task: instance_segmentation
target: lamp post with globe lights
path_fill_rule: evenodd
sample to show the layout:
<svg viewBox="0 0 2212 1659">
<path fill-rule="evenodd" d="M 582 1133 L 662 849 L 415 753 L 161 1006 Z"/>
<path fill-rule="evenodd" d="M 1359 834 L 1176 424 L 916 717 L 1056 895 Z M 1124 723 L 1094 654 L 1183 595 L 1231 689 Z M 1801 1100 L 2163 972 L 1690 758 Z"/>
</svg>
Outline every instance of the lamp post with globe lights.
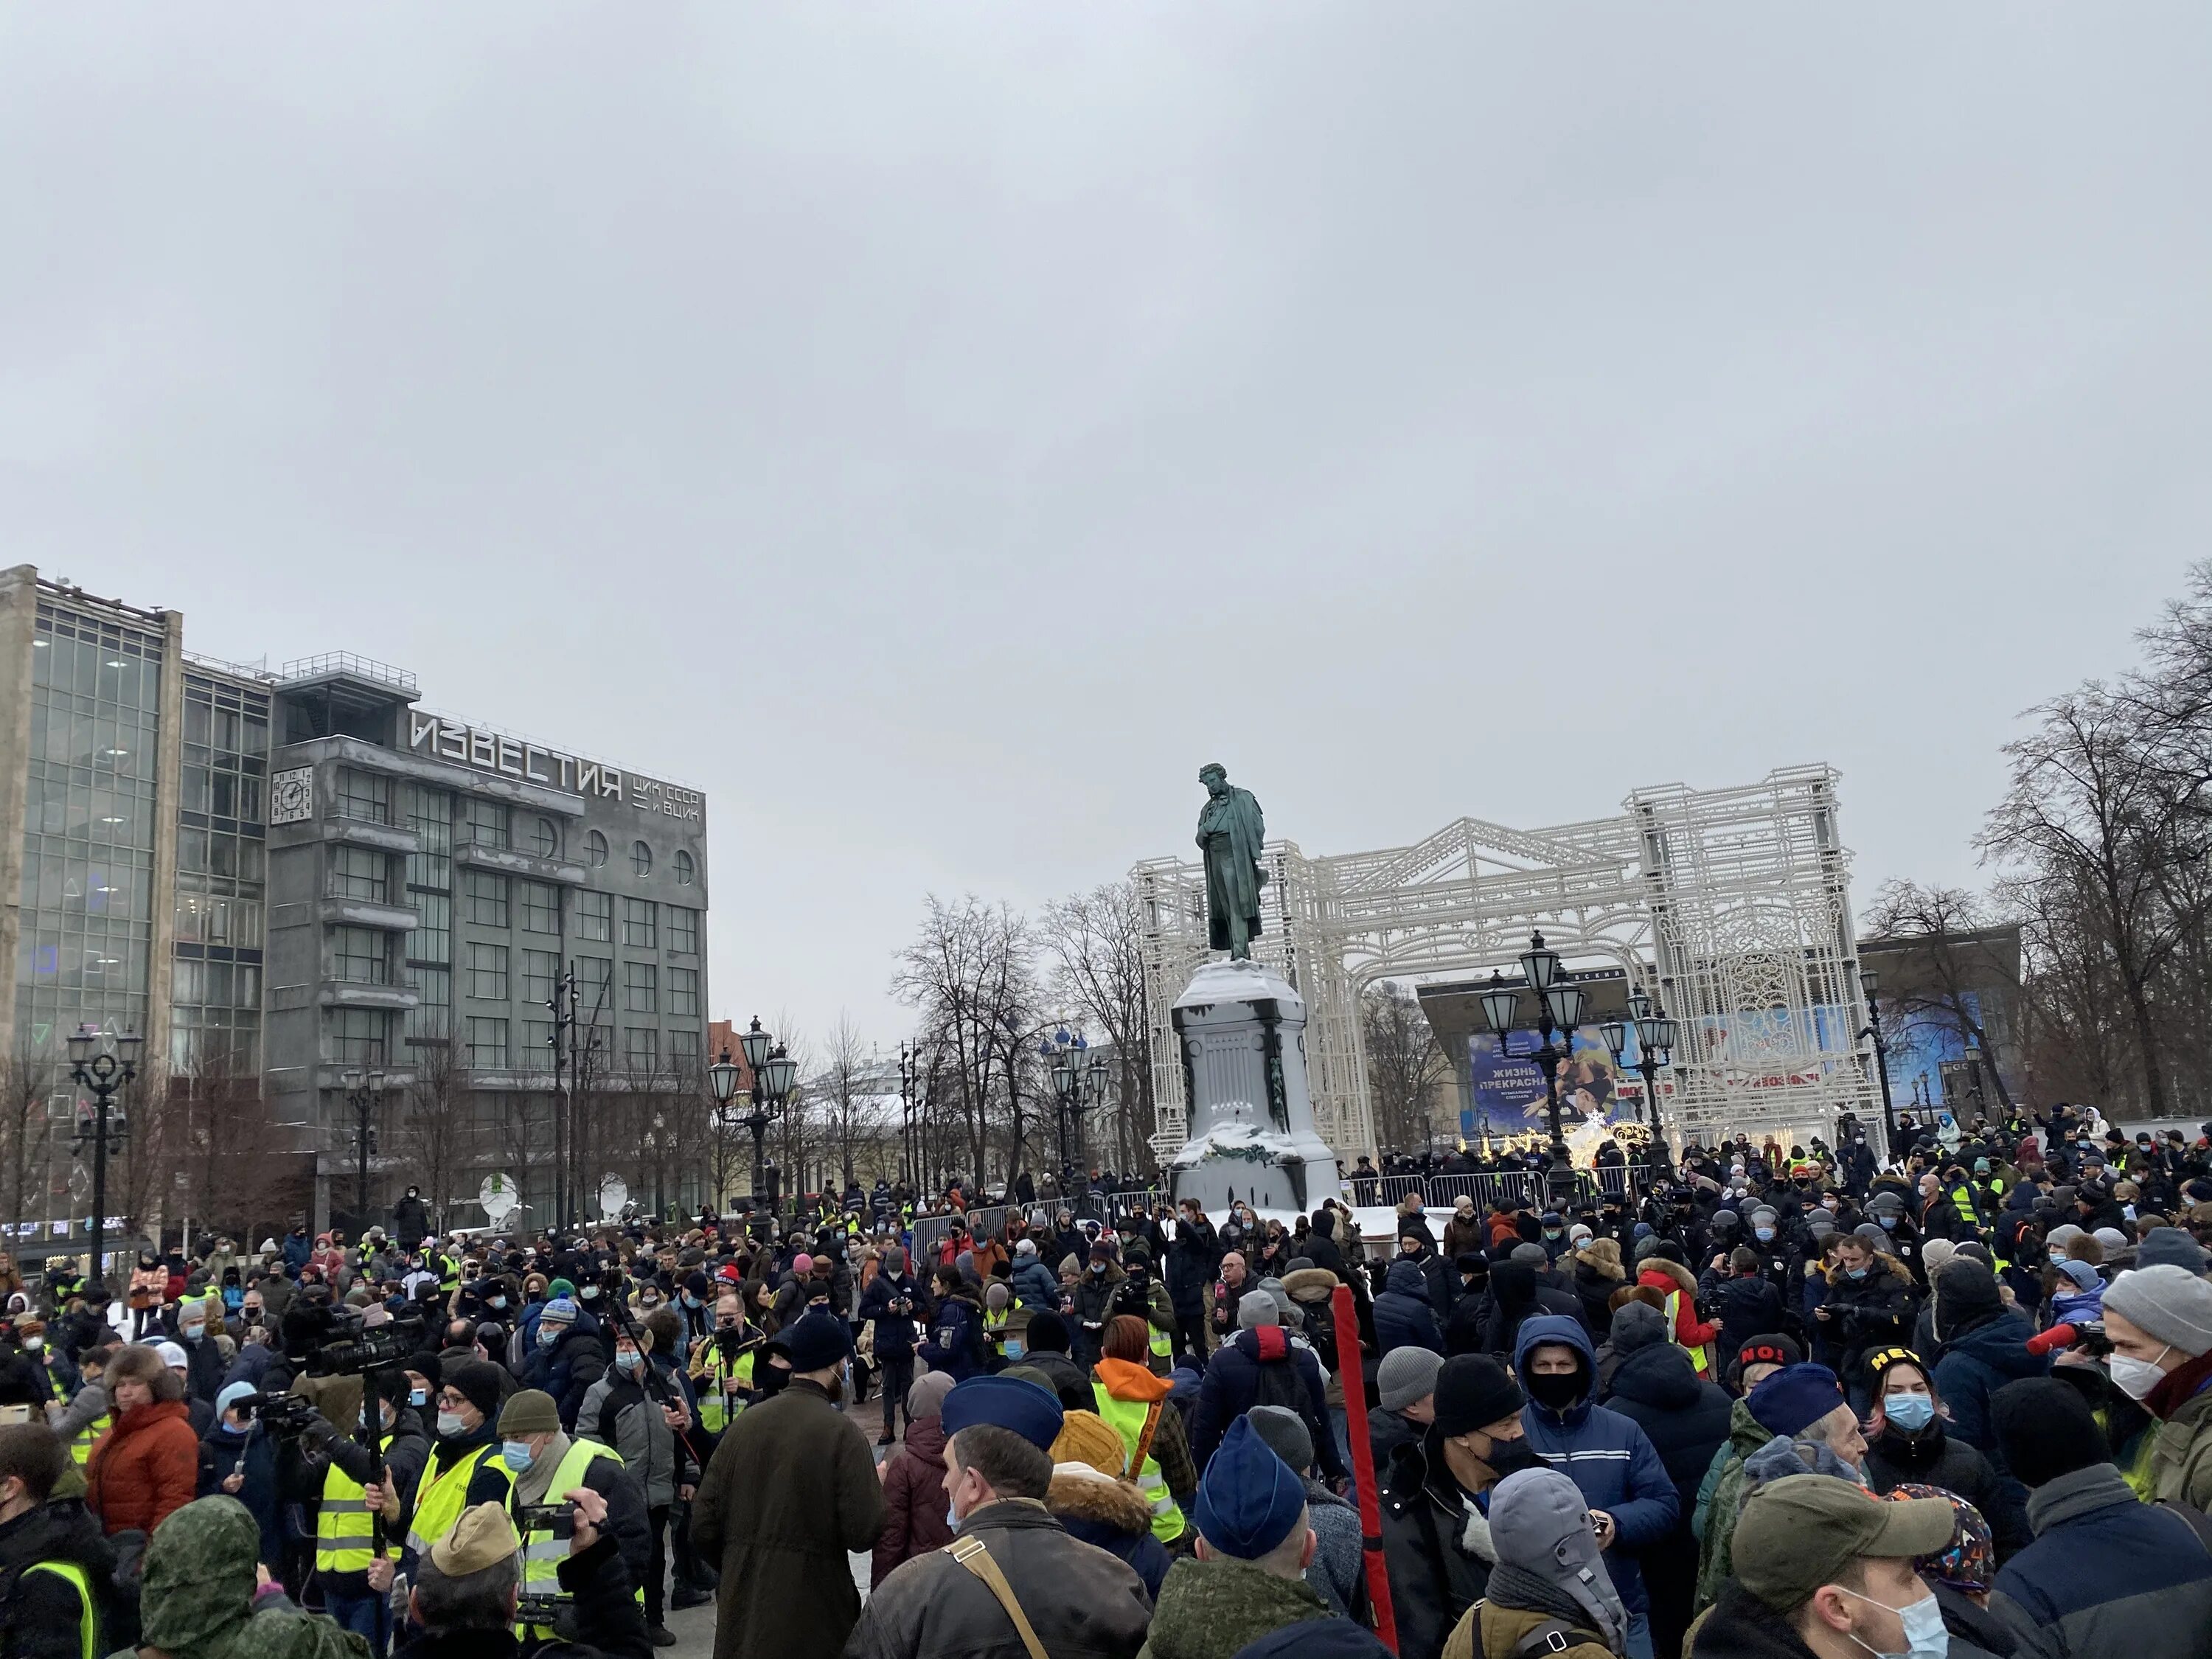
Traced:
<svg viewBox="0 0 2212 1659">
<path fill-rule="evenodd" d="M 1558 1067 L 1571 1054 L 1572 1037 L 1586 1011 L 1586 994 L 1563 969 L 1559 953 L 1547 948 L 1540 932 L 1533 934 L 1530 949 L 1519 958 L 1526 981 L 1535 996 L 1535 1019 L 1529 1027 L 1517 1026 L 1520 992 L 1495 971 L 1479 999 L 1503 1053 L 1506 1053 L 1509 1036 L 1517 1029 L 1534 1030 L 1541 1045 L 1527 1057 L 1536 1061 L 1546 1080 L 1550 1165 L 1547 1183 L 1553 1208 L 1571 1207 L 1577 1188 L 1562 1128 Z"/>
<path fill-rule="evenodd" d="M 94 1279 L 106 1283 L 104 1239 L 106 1227 L 106 1160 L 112 1100 L 121 1086 L 135 1079 L 143 1045 L 143 1037 L 134 1034 L 114 1034 L 110 1039 L 111 1048 L 101 1048 L 101 1034 L 89 1024 L 82 1024 L 67 1042 L 72 1077 L 80 1087 L 89 1090 L 94 1097 L 91 1232 Z"/>
</svg>

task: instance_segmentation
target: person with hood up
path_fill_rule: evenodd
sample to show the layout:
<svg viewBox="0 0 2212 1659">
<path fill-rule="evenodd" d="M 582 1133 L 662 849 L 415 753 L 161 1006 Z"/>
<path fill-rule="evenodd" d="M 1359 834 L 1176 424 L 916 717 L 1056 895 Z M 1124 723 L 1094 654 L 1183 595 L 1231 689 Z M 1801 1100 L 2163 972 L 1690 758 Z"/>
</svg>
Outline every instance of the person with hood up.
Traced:
<svg viewBox="0 0 2212 1659">
<path fill-rule="evenodd" d="M 1988 1459 L 1980 1451 L 1948 1434 L 1944 1406 L 1933 1384 L 1929 1368 L 1917 1353 L 1902 1348 L 1880 1350 L 1868 1360 L 1874 1376 L 1875 1409 L 1863 1431 L 1869 1446 L 1863 1468 L 1869 1488 L 1882 1496 L 1909 1484 L 1936 1487 L 1958 1494 L 1992 1530 L 2000 1560 L 2008 1559 L 2030 1540 L 2021 1502 L 2006 1491 Z"/>
<path fill-rule="evenodd" d="M 1280 1407 L 1255 1407 L 1246 1415 L 1269 1447 L 1304 1483 L 1310 1526 L 1316 1536 L 1316 1553 L 1304 1574 L 1307 1583 L 1322 1596 L 1332 1611 L 1365 1624 L 1369 1609 L 1360 1522 L 1357 1506 L 1313 1477 L 1313 1443 L 1303 1420 L 1296 1413 Z"/>
<path fill-rule="evenodd" d="M 1410 1346 L 1424 1347 L 1442 1355 L 1445 1344 L 1430 1300 L 1427 1280 L 1418 1262 L 1401 1257 L 1391 1264 L 1386 1277 L 1384 1291 L 1374 1299 L 1374 1325 L 1378 1350 L 1385 1358 L 1396 1348 Z"/>
<path fill-rule="evenodd" d="M 1638 1424 L 1650 1442 L 1675 1490 L 1678 1516 L 1663 1538 L 1644 1551 L 1639 1564 L 1650 1601 L 1654 1644 L 1657 1653 L 1674 1654 L 1692 1616 L 1698 1544 L 1692 1529 L 1699 1487 L 1717 1449 L 1729 1441 L 1733 1401 L 1720 1386 L 1698 1376 L 1687 1353 L 1664 1339 L 1631 1351 L 1613 1370 L 1610 1391 L 1601 1391 L 1601 1403 Z"/>
<path fill-rule="evenodd" d="M 1932 1292 L 1935 1302 L 1934 1332 L 1942 1347 L 1929 1381 L 1948 1410 L 1948 1436 L 1982 1451 L 2001 1479 L 2008 1473 L 1990 1415 L 1990 1402 L 1997 1390 L 2013 1381 L 2049 1375 L 2051 1359 L 2029 1352 L 2026 1345 L 2033 1334 L 2027 1315 L 2005 1305 L 1990 1268 L 1966 1257 L 1954 1257 L 1937 1275 Z"/>
<path fill-rule="evenodd" d="M 2212 1557 L 2190 1522 L 2176 1513 L 2140 1502 L 2110 1461 L 2106 1439 L 2081 1391 L 2053 1377 L 2017 1380 L 1997 1391 L 1990 1413 L 2009 1468 L 2030 1491 L 2027 1516 L 2035 1538 L 1997 1571 L 1993 1607 L 2024 1632 L 2054 1632 L 2061 1659 L 2124 1654 L 2134 1659 L 2206 1659 L 2212 1655 Z"/>
<path fill-rule="evenodd" d="M 1289 1406 L 1306 1419 L 1328 1480 L 1341 1480 L 1346 1474 L 1327 1412 L 1325 1388 L 1318 1359 L 1309 1346 L 1294 1342 L 1282 1326 L 1275 1300 L 1255 1285 L 1239 1301 L 1237 1333 L 1215 1352 L 1204 1373 L 1191 1420 L 1190 1449 L 1195 1468 L 1202 1470 L 1230 1425 L 1255 1404 Z"/>
<path fill-rule="evenodd" d="M 951 1543 L 953 1534 L 946 1517 L 942 1406 L 954 1380 L 943 1372 L 929 1372 L 914 1382 L 903 1403 L 908 1427 L 901 1446 L 878 1467 L 888 1516 L 884 1529 L 872 1547 L 871 1585 L 878 1588 L 890 1572 L 908 1560 Z"/>
<path fill-rule="evenodd" d="M 1657 1293 L 1640 1287 L 1624 1286 L 1616 1291 L 1617 1306 L 1610 1312 L 1607 1340 L 1597 1348 L 1598 1396 L 1601 1403 L 1612 1389 L 1613 1377 L 1620 1364 L 1632 1354 L 1656 1344 L 1671 1346 L 1665 1315 L 1657 1302 Z"/>
<path fill-rule="evenodd" d="M 185 1659 L 368 1659 L 368 1643 L 326 1617 L 299 1611 L 275 1583 L 260 1583 L 257 1526 L 244 1505 L 231 1497 L 218 1495 L 194 1501 L 176 1510 L 152 1534 L 141 1562 L 141 1653 L 150 1651 Z"/>
<path fill-rule="evenodd" d="M 1065 1411 L 1060 1431 L 1050 1449 L 1054 1468 L 1044 1505 L 1071 1536 L 1115 1555 L 1139 1576 L 1149 1597 L 1156 1601 L 1172 1558 L 1152 1531 L 1153 1514 L 1143 1492 L 1124 1474 L 1128 1454 L 1115 1430 L 1092 1411 Z"/>
<path fill-rule="evenodd" d="M 1151 1513 L 1152 1534 L 1164 1546 L 1183 1537 L 1187 1527 L 1181 1504 L 1189 1503 L 1197 1490 L 1199 1465 L 1183 1431 L 1181 1417 L 1167 1401 L 1173 1384 L 1151 1370 L 1147 1361 L 1148 1330 L 1146 1321 L 1133 1315 L 1118 1315 L 1109 1321 L 1104 1334 L 1104 1351 L 1095 1366 L 1091 1395 L 1081 1408 L 1094 1410 L 1117 1435 L 1123 1446 L 1124 1473 L 1139 1486 Z"/>
<path fill-rule="evenodd" d="M 1249 1419 L 1241 1419 L 1231 1428 L 1201 1483 L 1194 1515 L 1198 1534 L 1195 1558 L 1176 1561 L 1162 1588 L 1142 1653 L 1149 1659 L 1367 1659 L 1388 1652 L 1372 1635 L 1332 1612 L 1304 1577 L 1316 1551 L 1303 1482 L 1267 1445 Z M 1415 1651 L 1401 1639 L 1400 1652 L 1410 1659 Z"/>
<path fill-rule="evenodd" d="M 1490 1308 L 1481 1336 L 1483 1352 L 1503 1358 L 1513 1353 L 1522 1322 L 1534 1316 L 1563 1316 L 1581 1319 L 1580 1297 L 1540 1283 L 1535 1267 L 1526 1262 L 1509 1259 L 1492 1267 L 1489 1284 Z"/>
<path fill-rule="evenodd" d="M 1491 1535 L 1498 1555 L 1482 1604 L 1465 1614 L 1443 1647 L 1443 1659 L 1522 1659 L 1537 1652 L 1565 1659 L 1623 1659 L 1627 1651 L 1629 1616 L 1609 1574 L 1607 1559 L 1594 1530 L 1595 1519 L 1571 1479 L 1547 1467 L 1520 1472 L 1500 1482 L 1491 1498 Z"/>
<path fill-rule="evenodd" d="M 1631 1617 L 1627 1648 L 1632 1659 L 1653 1659 L 1648 1601 L 1636 1558 L 1665 1540 L 1676 1523 L 1680 1507 L 1674 1484 L 1649 1437 L 1633 1419 L 1595 1403 L 1596 1358 L 1579 1319 L 1541 1316 L 1524 1322 L 1516 1341 L 1514 1370 L 1530 1397 L 1522 1416 L 1531 1449 L 1573 1479 L 1589 1504 L 1614 1582 Z"/>
<path fill-rule="evenodd" d="M 1483 1597 L 1497 1557 L 1487 1513 L 1494 1487 L 1510 1474 L 1542 1465 L 1527 1439 L 1523 1414 L 1527 1396 L 1502 1364 L 1486 1354 L 1447 1359 L 1436 1379 L 1434 1419 L 1420 1439 L 1396 1448 L 1387 1468 L 1377 1472 L 1385 1557 L 1401 1654 L 1407 1659 L 1432 1659 L 1470 1607 Z"/>
</svg>

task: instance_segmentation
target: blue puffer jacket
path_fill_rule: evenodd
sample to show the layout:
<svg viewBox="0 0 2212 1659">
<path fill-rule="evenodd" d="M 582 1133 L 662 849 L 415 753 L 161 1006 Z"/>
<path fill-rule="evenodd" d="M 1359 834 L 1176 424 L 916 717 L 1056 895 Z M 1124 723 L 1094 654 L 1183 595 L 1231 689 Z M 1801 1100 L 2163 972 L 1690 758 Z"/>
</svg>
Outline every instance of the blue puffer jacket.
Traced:
<svg viewBox="0 0 2212 1659">
<path fill-rule="evenodd" d="M 2001 1477 L 2009 1474 L 1988 1413 L 1990 1399 L 1996 1389 L 2023 1377 L 2048 1376 L 2052 1362 L 2049 1357 L 2029 1354 L 2025 1345 L 2033 1333 L 2027 1316 L 2009 1308 L 1974 1329 L 1954 1334 L 1942 1346 L 1931 1379 L 1949 1414 L 1948 1435 L 1982 1451 Z"/>
<path fill-rule="evenodd" d="M 1379 1353 L 1385 1354 L 1401 1347 L 1420 1347 L 1442 1354 L 1446 1347 L 1431 1303 L 1426 1279 L 1419 1263 L 1401 1258 L 1389 1267 L 1384 1291 L 1375 1298 L 1373 1308 L 1374 1328 Z"/>
<path fill-rule="evenodd" d="M 1574 1480 L 1588 1506 L 1611 1514 L 1618 1537 L 1606 1556 L 1607 1569 L 1628 1612 L 1644 1614 L 1649 1605 L 1636 1555 L 1667 1538 L 1680 1513 L 1676 1490 L 1658 1453 L 1641 1427 L 1628 1417 L 1595 1404 L 1595 1356 L 1580 1320 L 1562 1316 L 1538 1316 L 1523 1321 L 1513 1353 L 1516 1376 L 1528 1378 L 1529 1352 L 1540 1344 L 1565 1344 L 1582 1358 L 1583 1391 L 1579 1401 L 1558 1413 L 1530 1399 L 1522 1415 L 1530 1448 Z"/>
<path fill-rule="evenodd" d="M 1010 1287 L 1019 1306 L 1032 1311 L 1057 1310 L 1060 1289 L 1055 1273 L 1038 1258 L 1033 1257 L 1018 1258 L 1010 1275 Z"/>
</svg>

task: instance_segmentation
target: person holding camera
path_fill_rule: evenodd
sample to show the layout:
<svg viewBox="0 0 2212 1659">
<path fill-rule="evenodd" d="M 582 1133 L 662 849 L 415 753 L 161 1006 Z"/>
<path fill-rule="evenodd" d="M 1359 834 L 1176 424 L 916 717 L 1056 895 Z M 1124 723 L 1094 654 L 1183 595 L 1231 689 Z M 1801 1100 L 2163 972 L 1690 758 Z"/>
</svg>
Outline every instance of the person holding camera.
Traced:
<svg viewBox="0 0 2212 1659">
<path fill-rule="evenodd" d="M 515 1631 L 525 1586 L 526 1558 L 505 1506 L 489 1503 L 470 1508 L 419 1563 L 409 1593 L 409 1616 L 416 1631 L 397 1650 L 393 1659 L 515 1659 L 529 1645 L 543 1659 L 647 1659 L 651 1653 L 631 1579 L 606 1524 L 606 1499 L 587 1486 L 559 1495 L 572 1509 L 566 1553 L 556 1559 L 554 1583 L 572 1605 L 559 1627 L 574 1632 L 529 1644 Z"/>
<path fill-rule="evenodd" d="M 362 1635 L 380 1657 L 389 1644 L 389 1601 L 369 1583 L 368 1571 L 374 1559 L 372 1519 L 380 1510 L 389 1511 L 386 1493 L 396 1497 L 399 1516 L 412 1510 L 420 1478 L 430 1458 L 429 1439 L 415 1413 L 392 1398 L 395 1377 L 380 1379 L 378 1406 L 380 1469 L 373 1470 L 369 1447 L 319 1413 L 303 1439 L 303 1455 L 322 1472 L 313 1565 L 328 1614 L 341 1626 Z M 386 1534 L 389 1548 L 395 1553 L 399 1537 L 395 1518 Z"/>
<path fill-rule="evenodd" d="M 673 1645 L 675 1638 L 664 1624 L 665 1541 L 674 1504 L 691 1501 L 699 1471 L 684 1437 L 692 1421 L 690 1407 L 674 1378 L 652 1366 L 656 1333 L 649 1327 L 627 1326 L 615 1334 L 615 1364 L 587 1394 L 574 1425 L 578 1438 L 617 1450 L 625 1474 L 643 1498 L 647 1516 L 652 1552 L 644 1582 L 648 1632 L 656 1646 Z M 656 1312 L 651 1324 L 664 1323 L 665 1312 Z"/>
<path fill-rule="evenodd" d="M 643 1585 L 651 1565 L 652 1546 L 643 1493 L 625 1471 L 622 1455 L 609 1446 L 571 1437 L 562 1430 L 554 1401 L 542 1391 L 525 1389 L 510 1397 L 500 1417 L 501 1456 L 514 1477 L 509 1507 L 523 1545 L 524 1595 L 552 1595 L 561 1557 L 553 1531 L 533 1522 L 544 1507 L 580 1489 L 588 1489 L 602 1501 L 599 1528 L 612 1539 L 621 1556 L 624 1577 L 632 1589 Z M 525 1632 L 544 1638 L 550 1631 Z"/>
<path fill-rule="evenodd" d="M 882 1376 L 883 1431 L 876 1443 L 882 1447 L 893 1444 L 896 1413 L 903 1408 L 914 1379 L 916 1319 L 927 1311 L 921 1288 L 908 1272 L 905 1249 L 894 1244 L 884 1251 L 881 1269 L 868 1283 L 860 1302 L 859 1320 L 873 1325 L 873 1352 Z"/>
</svg>

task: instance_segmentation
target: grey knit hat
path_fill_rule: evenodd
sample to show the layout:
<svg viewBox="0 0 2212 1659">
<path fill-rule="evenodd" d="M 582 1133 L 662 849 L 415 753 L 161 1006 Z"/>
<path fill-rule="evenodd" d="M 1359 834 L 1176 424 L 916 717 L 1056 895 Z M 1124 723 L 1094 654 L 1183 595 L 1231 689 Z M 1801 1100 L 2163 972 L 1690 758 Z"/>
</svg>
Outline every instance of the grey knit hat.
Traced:
<svg viewBox="0 0 2212 1659">
<path fill-rule="evenodd" d="M 1433 1393 L 1444 1357 L 1425 1348 L 1404 1346 L 1384 1355 L 1376 1370 L 1377 1401 L 1386 1411 L 1401 1412 Z"/>
<path fill-rule="evenodd" d="M 1245 1291 L 1238 1304 L 1237 1322 L 1240 1330 L 1279 1325 L 1281 1322 L 1279 1307 L 1273 1297 L 1262 1290 L 1256 1288 Z"/>
<path fill-rule="evenodd" d="M 2194 1275 L 2202 1275 L 2207 1264 L 2206 1252 L 2185 1229 L 2173 1226 L 2158 1226 L 2147 1231 L 2136 1249 L 2136 1262 L 2139 1268 L 2164 1265 L 2176 1266 Z"/>
<path fill-rule="evenodd" d="M 1264 1406 L 1251 1407 L 1247 1414 L 1261 1439 L 1295 1473 L 1303 1478 L 1315 1461 L 1311 1433 L 1297 1413 L 1285 1407 Z"/>
<path fill-rule="evenodd" d="M 2104 1310 L 2119 1315 L 2153 1338 L 2194 1358 L 2212 1350 L 2212 1284 L 2174 1265 L 2160 1265 L 2124 1271 L 2103 1292 Z"/>
</svg>

